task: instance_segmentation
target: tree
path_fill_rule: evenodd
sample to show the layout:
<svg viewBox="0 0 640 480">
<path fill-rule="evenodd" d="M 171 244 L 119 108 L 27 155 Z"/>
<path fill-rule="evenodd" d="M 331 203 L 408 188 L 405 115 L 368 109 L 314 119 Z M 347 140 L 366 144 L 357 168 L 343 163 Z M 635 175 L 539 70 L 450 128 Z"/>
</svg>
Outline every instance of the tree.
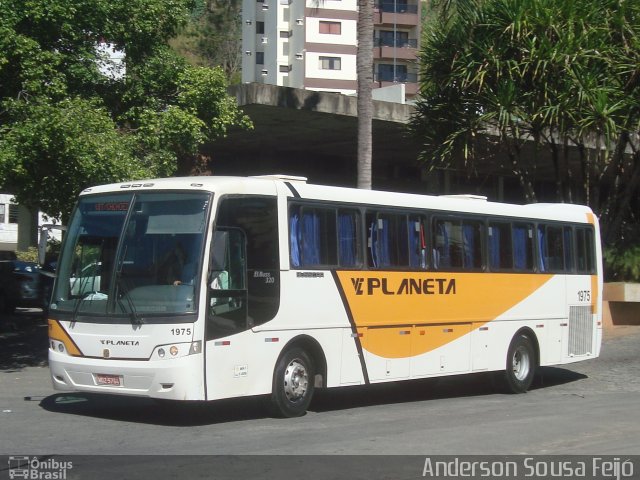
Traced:
<svg viewBox="0 0 640 480">
<path fill-rule="evenodd" d="M 230 83 L 240 83 L 242 32 L 242 25 L 241 12 L 242 2 L 238 0 L 198 0 L 188 23 L 180 29 L 178 36 L 170 41 L 171 46 L 182 56 L 186 58 L 191 64 L 203 66 L 220 66 L 224 71 Z"/>
<path fill-rule="evenodd" d="M 373 70 L 374 66 L 373 55 L 374 23 L 373 19 L 374 11 L 374 0 L 358 0 L 357 37 L 358 42 L 356 63 L 357 75 L 357 115 L 358 119 L 357 136 L 357 187 L 363 189 L 372 189 L 372 133 L 373 111 L 372 91 L 373 87 Z M 313 0 L 318 4 L 322 4 L 324 0 Z"/>
<path fill-rule="evenodd" d="M 374 27 L 373 17 L 374 11 L 373 0 L 358 0 L 358 16 L 357 37 L 358 41 L 357 58 L 357 84 L 358 88 L 357 99 L 358 130 L 357 143 L 357 187 L 363 189 L 372 189 L 372 132 L 373 110 L 372 96 L 373 80 L 373 49 Z"/>
<path fill-rule="evenodd" d="M 0 185 L 14 193 L 20 202 L 54 216 L 68 214 L 76 194 L 88 185 L 129 179 L 206 171 L 211 160 L 200 153 L 201 144 L 225 134 L 230 125 L 251 126 L 249 121 L 226 93 L 227 82 L 222 70 L 190 66 L 169 48 L 168 43 L 188 17 L 193 7 L 191 0 L 53 0 L 46 2 L 26 2 L 19 0 L 0 0 L 0 180 Z M 107 69 L 114 66 L 108 51 L 125 53 L 121 71 Z"/>
<path fill-rule="evenodd" d="M 421 96 L 411 130 L 423 142 L 423 159 L 432 167 L 451 164 L 459 158 L 471 168 L 485 159 L 479 139 L 496 139 L 489 155 L 502 148 L 510 160 L 513 173 L 519 179 L 527 200 L 535 201 L 538 195 L 534 187 L 535 171 L 542 161 L 542 155 L 528 157 L 523 154 L 524 144 L 534 144 L 534 152 L 547 154 L 553 168 L 557 201 L 588 203 L 602 218 L 604 238 L 612 242 L 628 236 L 628 230 L 637 224 L 637 201 L 640 181 L 640 6 L 637 1 L 619 0 L 465 0 L 447 3 L 447 7 L 426 29 L 421 55 Z M 571 151 L 578 151 L 578 161 L 569 161 Z"/>
</svg>

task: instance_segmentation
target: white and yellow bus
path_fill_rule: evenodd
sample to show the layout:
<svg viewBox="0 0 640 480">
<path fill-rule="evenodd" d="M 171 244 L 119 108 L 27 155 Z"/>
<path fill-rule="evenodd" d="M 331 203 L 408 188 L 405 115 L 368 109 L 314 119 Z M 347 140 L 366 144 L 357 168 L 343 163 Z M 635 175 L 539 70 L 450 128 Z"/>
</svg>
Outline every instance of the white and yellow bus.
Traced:
<svg viewBox="0 0 640 480">
<path fill-rule="evenodd" d="M 175 178 L 93 187 L 83 191 L 69 225 L 60 258 L 49 318 L 49 364 L 55 389 L 200 401 L 255 395 L 269 395 L 275 415 L 302 416 L 316 389 L 496 370 L 510 392 L 526 392 L 538 366 L 570 363 L 599 356 L 602 335 L 601 312 L 602 277 L 600 239 L 597 219 L 588 207 L 562 204 L 509 205 L 471 196 L 426 196 L 313 185 L 297 176 Z"/>
</svg>

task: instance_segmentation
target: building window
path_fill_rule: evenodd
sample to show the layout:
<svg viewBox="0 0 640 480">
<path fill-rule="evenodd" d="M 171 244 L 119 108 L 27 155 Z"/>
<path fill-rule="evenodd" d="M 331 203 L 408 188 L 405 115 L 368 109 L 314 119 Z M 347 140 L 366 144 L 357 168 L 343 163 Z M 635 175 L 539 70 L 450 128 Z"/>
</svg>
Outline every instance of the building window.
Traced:
<svg viewBox="0 0 640 480">
<path fill-rule="evenodd" d="M 293 33 L 292 31 L 280 31 L 279 33 L 279 37 L 283 39 L 287 39 L 291 37 Z"/>
<path fill-rule="evenodd" d="M 6 221 L 6 207 L 4 204 L 0 204 L 0 224 L 4 224 Z"/>
<path fill-rule="evenodd" d="M 319 21 L 319 34 L 330 34 L 341 35 L 341 22 L 325 21 Z"/>
<path fill-rule="evenodd" d="M 13 204 L 9 204 L 9 222 L 7 223 L 12 223 L 17 224 L 18 222 L 18 205 Z"/>
<path fill-rule="evenodd" d="M 263 65 L 264 63 L 264 52 L 256 52 L 256 64 L 259 65 Z"/>
<path fill-rule="evenodd" d="M 292 70 L 292 66 L 290 65 L 280 65 L 279 68 L 279 72 L 284 73 L 288 73 Z"/>
<path fill-rule="evenodd" d="M 341 57 L 328 57 L 322 56 L 319 57 L 320 69 L 325 70 L 341 70 Z"/>
<path fill-rule="evenodd" d="M 256 21 L 256 34 L 264 34 L 264 22 L 260 21 Z"/>
</svg>

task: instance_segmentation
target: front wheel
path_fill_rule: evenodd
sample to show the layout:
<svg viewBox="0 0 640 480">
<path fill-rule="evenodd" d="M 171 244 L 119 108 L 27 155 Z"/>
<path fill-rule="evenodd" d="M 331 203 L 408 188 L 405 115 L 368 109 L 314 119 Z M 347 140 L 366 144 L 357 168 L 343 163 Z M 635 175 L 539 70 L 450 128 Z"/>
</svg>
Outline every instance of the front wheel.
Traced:
<svg viewBox="0 0 640 480">
<path fill-rule="evenodd" d="M 271 411 L 274 416 L 283 417 L 296 417 L 304 415 L 311 401 L 314 391 L 314 368 L 313 363 L 305 351 L 299 348 L 292 348 L 284 353 L 278 361 L 274 372 L 273 385 L 270 400 Z"/>
<path fill-rule="evenodd" d="M 513 338 L 509 347 L 506 360 L 506 369 L 504 373 L 504 384 L 508 392 L 513 393 L 525 393 L 532 384 L 537 363 L 535 350 L 532 342 L 530 338 L 522 333 Z"/>
</svg>

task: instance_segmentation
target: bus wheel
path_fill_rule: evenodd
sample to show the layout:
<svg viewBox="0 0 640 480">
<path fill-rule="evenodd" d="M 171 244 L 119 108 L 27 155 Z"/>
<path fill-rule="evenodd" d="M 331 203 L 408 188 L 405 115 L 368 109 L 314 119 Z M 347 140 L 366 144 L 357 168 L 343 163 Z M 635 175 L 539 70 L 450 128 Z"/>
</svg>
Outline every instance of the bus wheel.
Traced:
<svg viewBox="0 0 640 480">
<path fill-rule="evenodd" d="M 304 415 L 311 401 L 314 390 L 314 375 L 313 364 L 306 352 L 299 348 L 292 348 L 284 353 L 279 359 L 275 369 L 270 404 L 272 415 L 280 417 L 296 417 Z"/>
<path fill-rule="evenodd" d="M 534 347 L 530 338 L 523 334 L 518 334 L 512 340 L 508 350 L 506 362 L 506 369 L 504 373 L 504 384 L 508 393 L 525 393 L 531 385 L 535 374 L 536 364 L 536 356 Z"/>
</svg>

